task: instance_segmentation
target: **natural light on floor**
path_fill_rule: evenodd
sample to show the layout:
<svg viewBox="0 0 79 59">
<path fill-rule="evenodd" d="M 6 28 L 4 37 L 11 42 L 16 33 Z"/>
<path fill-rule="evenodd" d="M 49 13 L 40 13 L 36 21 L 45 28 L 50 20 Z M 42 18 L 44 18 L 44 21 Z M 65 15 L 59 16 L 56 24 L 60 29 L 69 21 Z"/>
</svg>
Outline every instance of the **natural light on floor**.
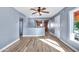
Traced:
<svg viewBox="0 0 79 59">
<path fill-rule="evenodd" d="M 45 43 L 58 50 L 58 51 L 65 52 L 65 50 L 56 42 L 50 39 L 38 39 Z"/>
</svg>

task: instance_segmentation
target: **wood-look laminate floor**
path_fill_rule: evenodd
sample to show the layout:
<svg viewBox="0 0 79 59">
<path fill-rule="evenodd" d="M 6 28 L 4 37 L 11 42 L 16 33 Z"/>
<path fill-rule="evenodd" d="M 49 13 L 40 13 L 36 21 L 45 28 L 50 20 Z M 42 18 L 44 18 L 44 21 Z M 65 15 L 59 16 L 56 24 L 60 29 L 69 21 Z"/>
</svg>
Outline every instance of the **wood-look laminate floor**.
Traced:
<svg viewBox="0 0 79 59">
<path fill-rule="evenodd" d="M 57 38 L 55 36 L 51 35 L 48 33 L 49 34 L 45 34 L 47 35 L 43 37 L 26 37 L 20 38 L 22 39 L 18 41 L 11 46 L 4 50 L 2 51 L 5 52 L 71 52 L 75 51 L 73 50 L 63 43 Z"/>
</svg>

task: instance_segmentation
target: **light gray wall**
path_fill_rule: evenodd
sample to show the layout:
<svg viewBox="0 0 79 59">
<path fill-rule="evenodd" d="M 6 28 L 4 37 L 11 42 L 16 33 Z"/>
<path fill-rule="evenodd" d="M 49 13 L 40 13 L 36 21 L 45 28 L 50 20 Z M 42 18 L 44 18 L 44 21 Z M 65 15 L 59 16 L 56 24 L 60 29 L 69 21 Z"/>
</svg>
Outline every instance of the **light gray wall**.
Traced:
<svg viewBox="0 0 79 59">
<path fill-rule="evenodd" d="M 27 34 L 26 33 L 27 28 L 29 24 L 28 23 L 28 18 L 24 18 L 26 19 L 23 21 L 23 35 Z"/>
<path fill-rule="evenodd" d="M 61 17 L 59 18 L 61 18 L 60 22 L 62 23 L 60 23 L 61 29 L 60 33 L 61 37 L 61 40 L 65 41 L 67 43 L 74 48 L 79 51 L 79 44 L 75 43 L 75 42 L 70 40 L 69 37 L 69 29 L 70 31 L 69 27 L 70 29 L 70 24 L 69 20 L 70 20 L 69 16 L 69 12 L 75 8 L 67 8 L 62 12 L 61 13 Z"/>
<path fill-rule="evenodd" d="M 35 28 L 36 27 L 35 23 L 36 23 L 34 19 L 29 19 L 31 18 L 26 17 L 23 23 L 23 35 L 26 35 L 26 32 L 28 28 Z M 29 31 L 28 33 L 30 33 Z"/>
<path fill-rule="evenodd" d="M 44 36 L 45 34 L 45 29 L 43 28 L 36 28 L 36 23 L 34 18 L 28 18 L 26 17 L 25 21 L 24 19 L 23 31 L 23 36 Z"/>
<path fill-rule="evenodd" d="M 9 44 L 15 40 L 19 38 L 19 19 L 20 17 L 24 17 L 25 16 L 15 10 L 14 8 L 8 7 L 0 7 L 0 49 L 4 47 Z"/>
<path fill-rule="evenodd" d="M 69 20 L 70 20 L 69 16 L 69 12 L 73 10 L 74 9 L 76 8 L 74 7 L 68 7 L 64 9 L 55 16 L 53 17 L 55 20 L 56 16 L 60 15 L 60 40 L 64 41 L 66 43 L 70 46 L 74 48 L 78 51 L 79 51 L 79 44 L 74 42 L 75 41 L 71 41 L 69 37 L 69 33 L 70 35 L 69 30 L 70 30 L 69 27 L 70 29 L 70 24 Z M 52 28 L 52 30 L 53 30 L 53 29 Z M 54 32 L 54 34 L 55 34 L 55 33 Z"/>
<path fill-rule="evenodd" d="M 68 32 L 69 28 L 68 25 L 69 27 L 68 18 L 68 9 L 67 11 L 63 11 L 60 16 L 60 35 L 61 39 L 66 40 L 70 39 L 69 38 L 69 30 Z"/>
<path fill-rule="evenodd" d="M 61 12 L 60 17 L 60 39 L 67 43 L 72 47 L 79 51 L 79 44 L 75 43 L 75 42 L 70 40 L 70 36 L 69 33 L 70 35 L 69 29 L 70 31 L 69 27 L 70 29 L 70 24 L 69 19 L 70 21 L 69 12 L 74 9 L 76 8 L 73 7 L 69 7 L 71 8 L 67 8 Z"/>
<path fill-rule="evenodd" d="M 60 38 L 60 15 L 58 15 L 56 16 L 50 20 L 49 19 L 48 26 L 49 32 L 50 32 L 56 36 L 56 37 Z"/>
<path fill-rule="evenodd" d="M 50 25 L 52 24 L 56 21 L 54 20 L 56 19 L 52 18 L 50 20 L 49 18 L 48 25 L 48 29 L 50 33 L 51 31 L 51 34 L 54 34 L 55 32 L 55 28 Z"/>
<path fill-rule="evenodd" d="M 71 7 L 69 8 L 67 8 L 62 11 L 60 15 L 60 25 L 61 29 L 60 27 L 61 32 L 60 30 L 61 34 L 60 32 L 61 36 L 61 39 L 68 40 L 69 40 L 69 24 L 70 26 L 69 19 L 70 21 L 69 16 L 69 11 L 70 11 L 75 8 Z"/>
<path fill-rule="evenodd" d="M 35 28 L 36 26 L 36 24 L 35 19 L 30 18 L 32 19 L 28 18 L 28 27 L 31 28 Z"/>
<path fill-rule="evenodd" d="M 60 15 L 59 15 L 55 17 L 55 34 L 54 32 L 55 36 L 57 36 L 59 39 L 60 37 Z"/>
</svg>

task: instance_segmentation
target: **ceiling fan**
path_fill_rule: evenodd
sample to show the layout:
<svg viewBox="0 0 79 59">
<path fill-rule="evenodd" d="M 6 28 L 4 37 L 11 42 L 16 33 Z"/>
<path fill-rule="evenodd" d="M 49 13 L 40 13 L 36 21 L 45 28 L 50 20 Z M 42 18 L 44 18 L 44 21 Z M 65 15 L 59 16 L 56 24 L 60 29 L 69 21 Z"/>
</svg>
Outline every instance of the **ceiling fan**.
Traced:
<svg viewBox="0 0 79 59">
<path fill-rule="evenodd" d="M 45 7 L 38 7 L 34 9 L 34 8 L 29 9 L 35 11 L 31 14 L 35 14 L 38 13 L 41 17 L 42 13 L 49 13 L 48 10 L 47 12 Z"/>
</svg>

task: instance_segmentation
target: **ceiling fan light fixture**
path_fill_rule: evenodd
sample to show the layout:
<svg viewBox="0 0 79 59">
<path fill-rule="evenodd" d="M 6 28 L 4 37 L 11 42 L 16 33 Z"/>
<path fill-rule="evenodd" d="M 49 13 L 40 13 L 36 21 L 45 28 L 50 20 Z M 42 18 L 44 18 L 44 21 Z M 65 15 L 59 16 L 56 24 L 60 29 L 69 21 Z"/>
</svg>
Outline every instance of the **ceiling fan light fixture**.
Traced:
<svg viewBox="0 0 79 59">
<path fill-rule="evenodd" d="M 38 7 L 37 8 L 33 8 L 29 9 L 35 11 L 31 14 L 34 15 L 32 14 L 37 14 L 38 13 L 40 17 L 42 14 L 43 13 L 48 13 L 50 12 L 45 10 L 47 9 L 44 7 Z"/>
</svg>

